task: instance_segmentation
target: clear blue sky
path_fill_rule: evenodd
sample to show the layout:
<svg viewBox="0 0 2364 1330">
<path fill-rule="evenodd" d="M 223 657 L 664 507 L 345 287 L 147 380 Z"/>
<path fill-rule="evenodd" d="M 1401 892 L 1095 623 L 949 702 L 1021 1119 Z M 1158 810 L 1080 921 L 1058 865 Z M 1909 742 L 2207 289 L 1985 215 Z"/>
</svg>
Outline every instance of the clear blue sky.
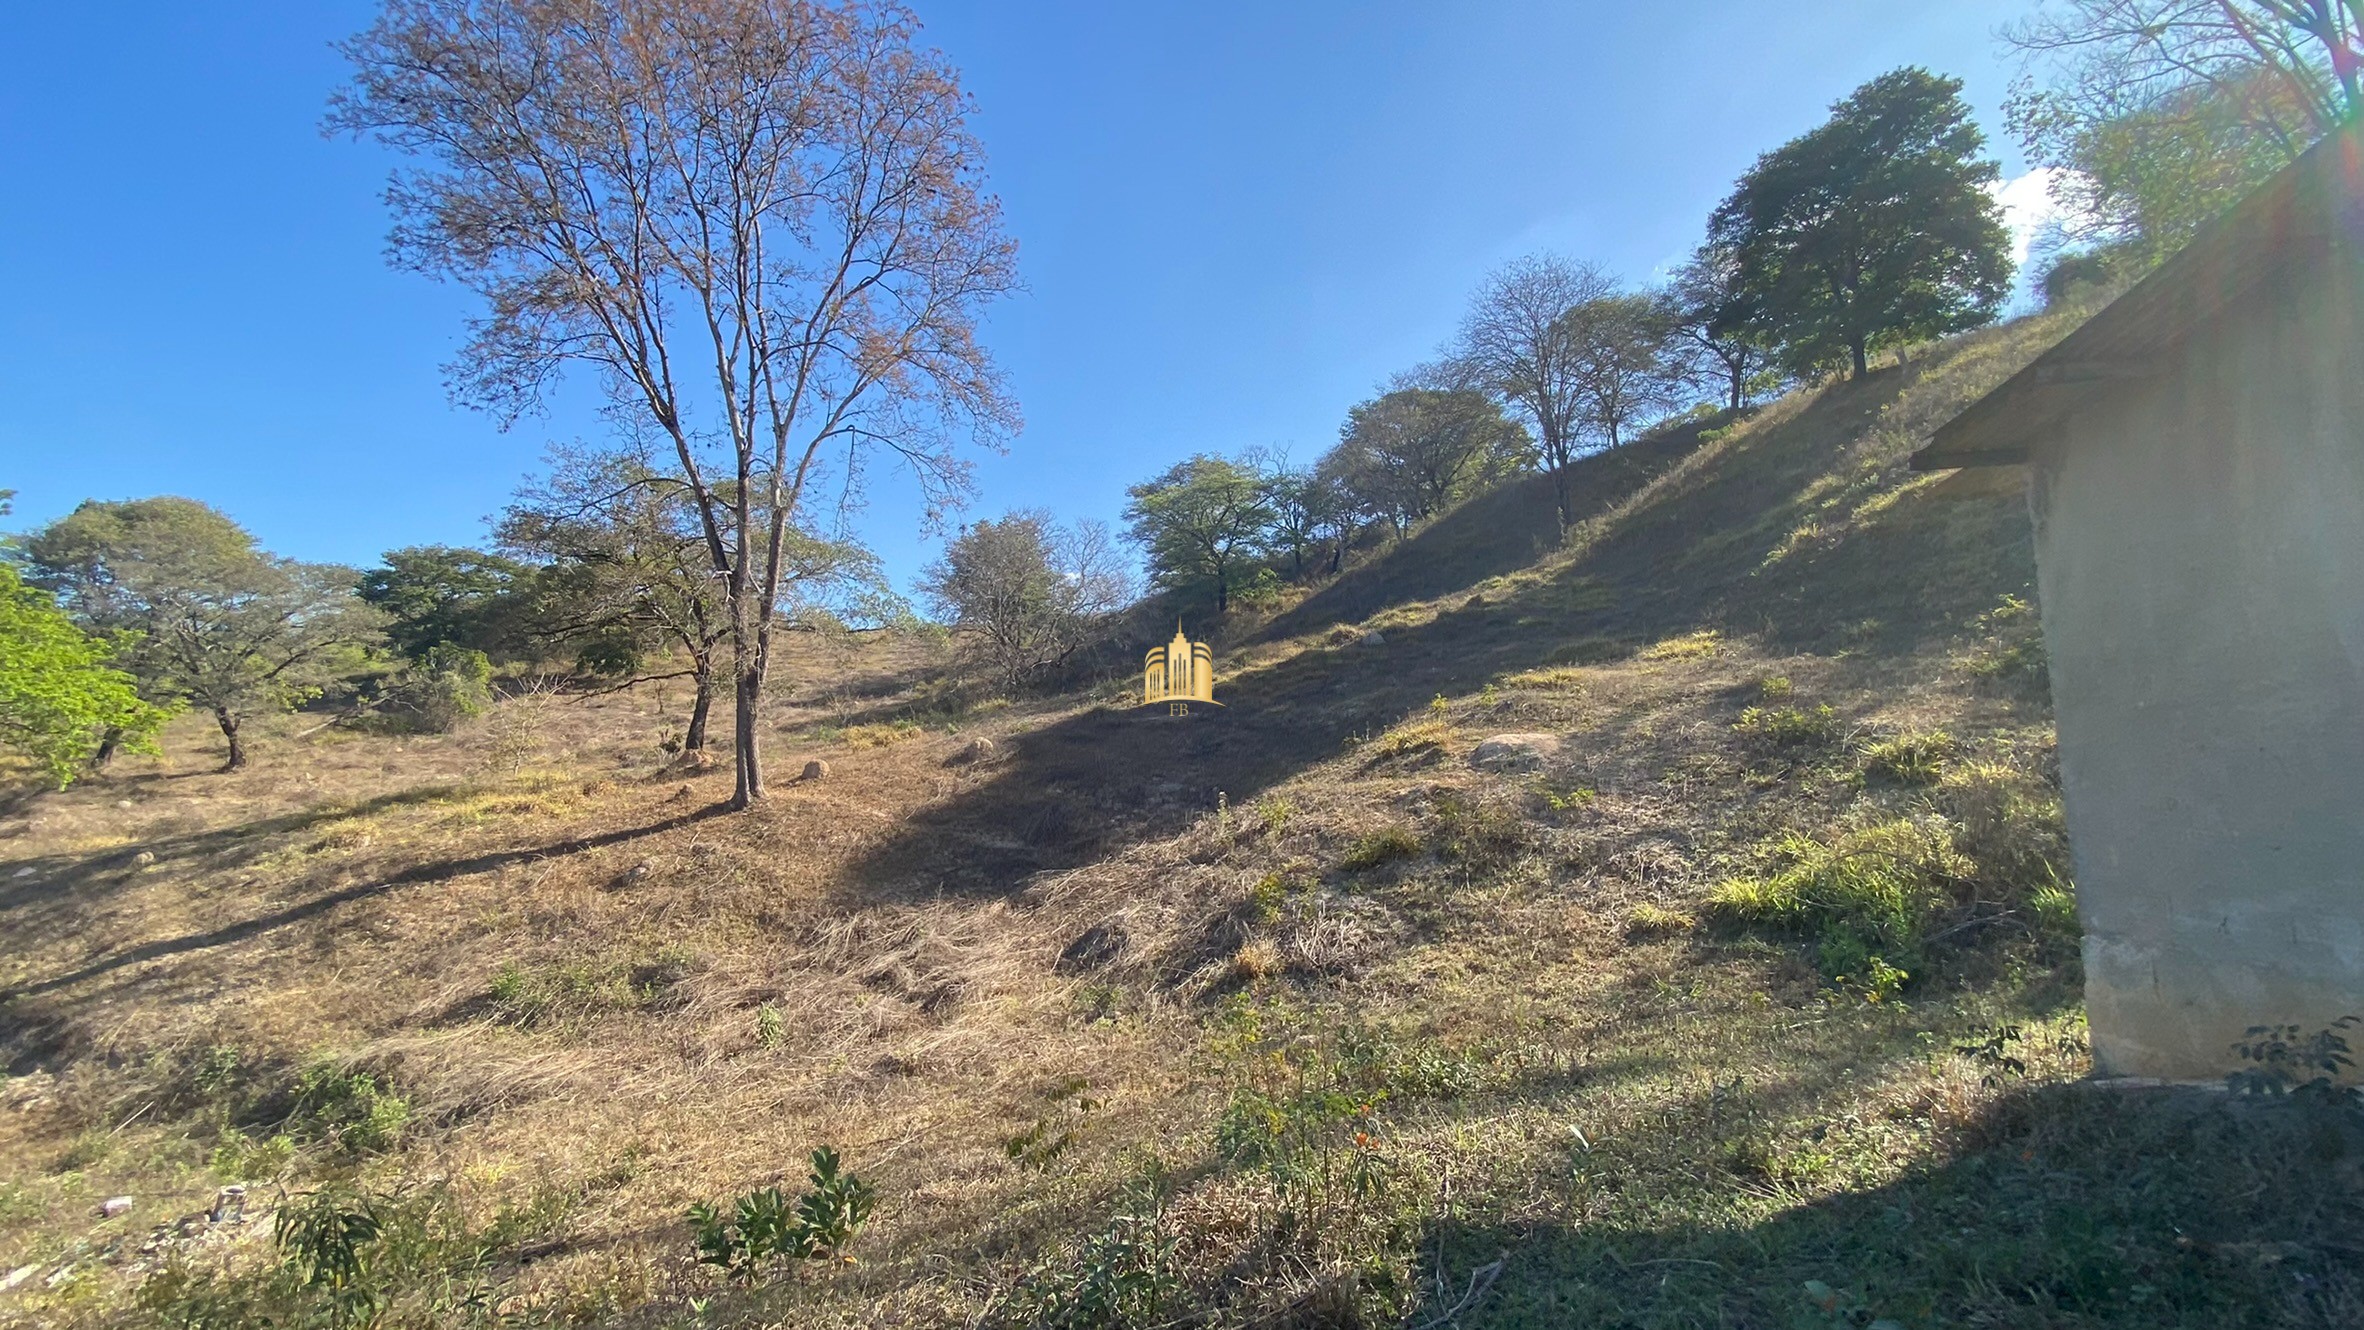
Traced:
<svg viewBox="0 0 2364 1330">
<path fill-rule="evenodd" d="M 1029 290 L 996 310 L 988 334 L 1029 422 L 1010 453 L 981 465 L 980 514 L 1020 505 L 1114 520 L 1126 486 L 1191 452 L 1273 443 L 1310 459 L 1378 380 L 1431 354 L 1486 269 L 1521 252 L 1556 248 L 1642 280 L 1686 251 L 1733 177 L 1864 79 L 1907 62 L 1960 76 L 2009 173 L 2020 169 L 1999 115 L 2010 67 L 1992 37 L 2028 0 L 1697 0 L 1681 6 L 1541 0 L 1114 3 L 920 0 L 929 38 L 963 69 Z M 342 71 L 328 44 L 367 23 L 363 0 L 129 0 L 0 6 L 0 257 L 0 486 L 20 490 L 14 526 L 39 524 L 85 499 L 181 493 L 221 506 L 282 554 L 359 564 L 406 543 L 471 543 L 550 440 L 597 433 L 583 393 L 508 433 L 446 401 L 439 375 L 472 306 L 463 292 L 385 267 L 380 189 L 389 162 L 371 147 L 318 134 L 319 112 Z M 882 473 L 860 525 L 902 581 L 933 555 L 903 487 Z"/>
</svg>

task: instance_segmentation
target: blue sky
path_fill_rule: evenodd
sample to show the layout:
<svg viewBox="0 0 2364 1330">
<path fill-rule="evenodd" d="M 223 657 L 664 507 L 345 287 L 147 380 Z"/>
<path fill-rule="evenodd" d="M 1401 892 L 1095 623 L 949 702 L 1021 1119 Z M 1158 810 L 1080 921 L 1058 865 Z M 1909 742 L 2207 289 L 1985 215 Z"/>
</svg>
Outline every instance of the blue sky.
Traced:
<svg viewBox="0 0 2364 1330">
<path fill-rule="evenodd" d="M 1596 260 L 1638 281 L 1682 256 L 1736 175 L 1863 80 L 1907 62 L 1960 76 L 2010 175 L 2021 169 L 1999 114 L 2011 67 L 1992 37 L 2028 0 L 1696 0 L 1682 7 L 1570 2 L 1024 3 L 1019 0 L 921 0 L 928 38 L 962 67 L 1029 290 L 996 309 L 987 334 L 1028 419 L 1008 455 L 981 459 L 978 514 L 1024 505 L 1114 520 L 1127 486 L 1191 452 L 1277 444 L 1310 459 L 1378 380 L 1433 353 L 1486 269 L 1539 248 Z M 472 307 L 465 293 L 384 265 L 383 155 L 316 129 L 341 67 L 329 44 L 366 24 L 372 6 L 350 0 L 131 2 L 0 7 L 0 256 L 0 488 L 17 488 L 16 526 L 53 519 L 83 499 L 182 493 L 220 506 L 285 555 L 361 564 L 400 544 L 471 543 L 550 440 L 596 435 L 586 391 L 507 432 L 446 400 L 440 372 Z M 934 555 L 906 488 L 882 472 L 858 525 L 902 581 Z"/>
</svg>

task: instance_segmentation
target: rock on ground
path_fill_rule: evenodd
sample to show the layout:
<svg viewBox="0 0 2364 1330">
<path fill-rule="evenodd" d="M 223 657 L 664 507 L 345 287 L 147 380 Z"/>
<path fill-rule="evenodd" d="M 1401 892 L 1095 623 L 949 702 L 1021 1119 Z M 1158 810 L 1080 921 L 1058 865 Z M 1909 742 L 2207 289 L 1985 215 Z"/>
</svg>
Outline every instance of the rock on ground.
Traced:
<svg viewBox="0 0 2364 1330">
<path fill-rule="evenodd" d="M 1497 734 L 1482 741 L 1472 753 L 1472 765 L 1484 770 L 1501 771 L 1532 770 L 1546 765 L 1558 756 L 1561 744 L 1557 735 L 1530 732 Z"/>
</svg>

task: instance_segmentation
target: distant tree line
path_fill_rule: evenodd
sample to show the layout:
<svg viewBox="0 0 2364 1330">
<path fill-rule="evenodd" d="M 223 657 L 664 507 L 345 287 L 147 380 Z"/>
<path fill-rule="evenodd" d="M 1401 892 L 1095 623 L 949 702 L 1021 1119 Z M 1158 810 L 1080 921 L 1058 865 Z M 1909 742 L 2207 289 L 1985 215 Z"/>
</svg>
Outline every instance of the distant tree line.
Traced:
<svg viewBox="0 0 2364 1330">
<path fill-rule="evenodd" d="M 1761 157 L 1709 219 L 1705 242 L 1661 283 L 1627 286 L 1599 265 L 1548 253 L 1506 262 L 1482 281 L 1454 335 L 1431 362 L 1397 375 L 1347 412 L 1334 445 L 1303 466 L 1272 449 L 1197 454 L 1130 488 L 1125 520 L 1155 588 L 1227 613 L 1238 600 L 1266 601 L 1288 583 L 1337 573 L 1358 542 L 1395 539 L 1476 492 L 1538 469 L 1551 478 L 1558 527 L 1564 536 L 1579 506 L 1573 463 L 1624 444 L 1678 413 L 1739 411 L 1782 383 L 1837 370 L 1866 374 L 1877 354 L 1992 321 L 2008 295 L 2014 273 L 2010 240 L 1991 189 L 1999 174 L 1960 96 L 1961 83 L 1910 67 L 1880 77 L 1834 105 L 1826 123 Z M 966 605 L 938 596 L 939 606 L 960 622 L 974 617 Z"/>
</svg>

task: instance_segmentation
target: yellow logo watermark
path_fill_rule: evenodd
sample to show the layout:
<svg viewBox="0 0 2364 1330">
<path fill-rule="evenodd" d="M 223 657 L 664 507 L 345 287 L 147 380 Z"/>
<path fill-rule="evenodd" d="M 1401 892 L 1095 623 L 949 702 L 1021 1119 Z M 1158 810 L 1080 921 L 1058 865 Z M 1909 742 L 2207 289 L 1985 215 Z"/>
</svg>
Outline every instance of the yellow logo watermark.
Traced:
<svg viewBox="0 0 2364 1330">
<path fill-rule="evenodd" d="M 1211 648 L 1203 643 L 1194 643 L 1185 636 L 1178 621 L 1175 636 L 1169 643 L 1145 653 L 1142 706 L 1166 704 L 1171 715 L 1187 715 L 1190 702 L 1219 705 L 1213 698 L 1214 671 Z"/>
</svg>

